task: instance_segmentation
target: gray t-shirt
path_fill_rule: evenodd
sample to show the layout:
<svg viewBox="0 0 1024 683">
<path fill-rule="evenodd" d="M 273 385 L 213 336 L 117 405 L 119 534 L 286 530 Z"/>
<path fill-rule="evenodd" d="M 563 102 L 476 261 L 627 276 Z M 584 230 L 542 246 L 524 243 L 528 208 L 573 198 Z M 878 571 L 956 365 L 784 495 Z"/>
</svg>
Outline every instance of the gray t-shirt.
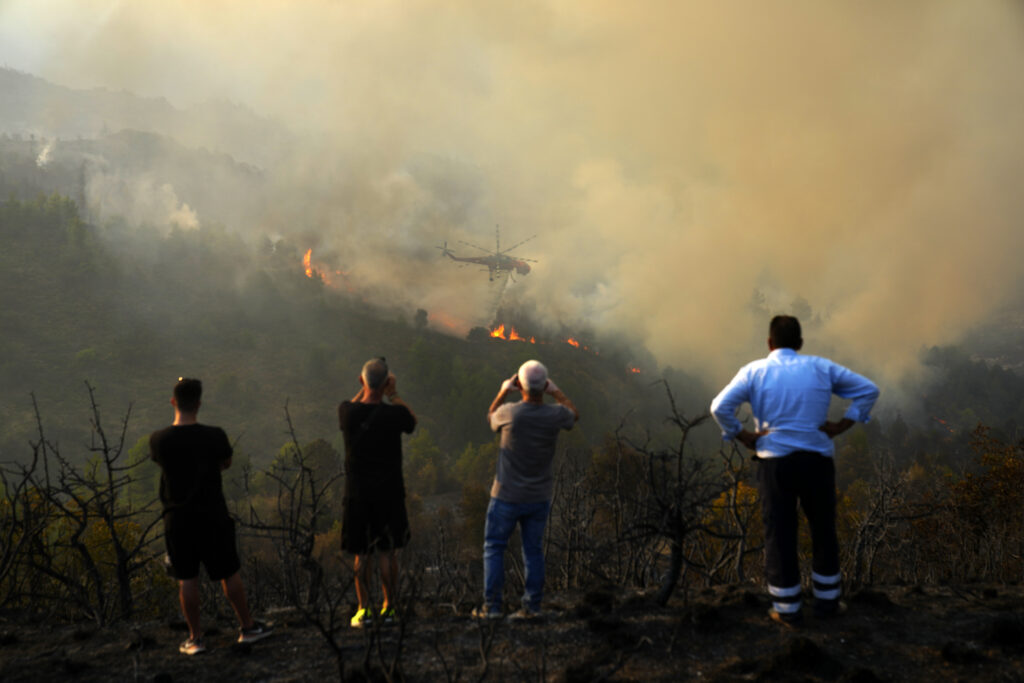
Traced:
<svg viewBox="0 0 1024 683">
<path fill-rule="evenodd" d="M 490 496 L 512 503 L 531 503 L 551 500 L 553 490 L 552 465 L 558 433 L 562 429 L 571 429 L 576 421 L 573 413 L 563 405 L 521 402 L 503 404 L 489 416 L 492 430 L 500 433 L 500 446 L 496 475 Z"/>
</svg>

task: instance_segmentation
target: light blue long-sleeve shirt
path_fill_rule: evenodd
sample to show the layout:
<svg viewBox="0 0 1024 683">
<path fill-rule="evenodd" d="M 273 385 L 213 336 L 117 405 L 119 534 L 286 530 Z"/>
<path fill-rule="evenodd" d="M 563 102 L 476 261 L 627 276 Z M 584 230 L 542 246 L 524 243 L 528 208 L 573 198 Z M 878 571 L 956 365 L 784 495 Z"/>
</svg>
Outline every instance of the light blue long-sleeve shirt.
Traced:
<svg viewBox="0 0 1024 683">
<path fill-rule="evenodd" d="M 820 428 L 826 421 L 832 394 L 853 400 L 844 417 L 860 422 L 868 422 L 872 408 L 879 394 L 877 386 L 866 378 L 825 358 L 802 355 L 790 348 L 780 348 L 772 351 L 766 358 L 745 365 L 711 403 L 711 413 L 721 428 L 724 440 L 732 440 L 743 428 L 735 414 L 742 403 L 749 402 L 755 419 L 754 432 L 768 431 L 757 440 L 757 456 L 764 458 L 781 457 L 796 451 L 812 451 L 831 457 L 834 453 L 832 441 Z"/>
</svg>

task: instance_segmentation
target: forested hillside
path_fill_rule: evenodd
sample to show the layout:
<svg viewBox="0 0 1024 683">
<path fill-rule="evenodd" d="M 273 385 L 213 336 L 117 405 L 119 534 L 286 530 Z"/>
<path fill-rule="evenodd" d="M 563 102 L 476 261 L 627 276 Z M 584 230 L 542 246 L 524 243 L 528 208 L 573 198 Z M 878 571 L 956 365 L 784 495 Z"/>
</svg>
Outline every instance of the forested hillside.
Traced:
<svg viewBox="0 0 1024 683">
<path fill-rule="evenodd" d="M 662 375 L 630 373 L 629 354 L 608 348 L 598 355 L 553 339 L 538 345 L 494 339 L 483 332 L 461 339 L 430 330 L 429 319 L 370 307 L 357 296 L 327 289 L 318 275 L 306 277 L 299 248 L 282 239 L 253 246 L 219 224 L 165 233 L 155 228 L 114 221 L 100 227 L 84 222 L 73 199 L 52 195 L 0 203 L 0 279 L 2 283 L 2 366 L 5 454 L 16 459 L 36 429 L 30 393 L 35 394 L 43 419 L 54 435 L 80 442 L 87 427 L 84 381 L 95 385 L 107 417 L 122 415 L 133 405 L 129 434 L 137 438 L 168 419 L 167 393 L 178 375 L 199 375 L 207 385 L 204 419 L 225 424 L 239 441 L 239 450 L 265 462 L 281 444 L 285 401 L 302 436 L 336 440 L 333 410 L 339 400 L 354 392 L 354 378 L 363 360 L 377 354 L 390 358 L 406 393 L 422 415 L 422 428 L 449 454 L 492 439 L 481 416 L 498 385 L 526 357 L 543 357 L 584 411 L 579 444 L 596 444 L 628 414 L 637 429 L 657 428 L 666 409 L 662 390 L 650 385 Z M 859 440 L 888 443 L 901 462 L 925 459 L 958 466 L 967 450 L 968 435 L 979 423 L 991 427 L 999 438 L 1014 441 L 1024 420 L 1024 382 L 1019 375 L 954 348 L 932 348 L 921 357 L 927 378 L 902 388 L 909 400 L 878 416 Z M 664 372 L 684 413 L 703 412 L 713 392 L 685 372 L 669 369 Z M 713 445 L 713 430 L 706 430 L 705 445 Z"/>
<path fill-rule="evenodd" d="M 586 415 L 575 437 L 580 445 L 596 443 L 631 411 L 644 417 L 642 424 L 658 425 L 664 392 L 649 385 L 657 378 L 630 372 L 625 357 L 611 349 L 598 355 L 556 340 L 535 344 L 494 339 L 485 333 L 466 340 L 431 331 L 427 317 L 409 321 L 401 312 L 370 309 L 356 297 L 327 290 L 319 277 L 305 275 L 300 251 L 284 240 L 253 247 L 218 225 L 169 232 L 115 223 L 99 228 L 82 221 L 73 200 L 55 195 L 26 201 L 8 200 L 0 204 L 2 314 L 3 340 L 2 366 L 5 456 L 17 458 L 36 430 L 30 393 L 34 393 L 46 428 L 70 447 L 83 442 L 87 430 L 85 380 L 95 386 L 107 418 L 120 416 L 132 405 L 129 435 L 136 439 L 170 419 L 169 390 L 179 375 L 198 376 L 206 383 L 203 419 L 226 426 L 242 451 L 257 461 L 268 461 L 283 443 L 285 402 L 302 437 L 336 440 L 335 405 L 356 392 L 356 377 L 363 361 L 378 354 L 387 357 L 398 375 L 402 391 L 421 416 L 421 427 L 447 454 L 493 440 L 482 417 L 500 382 L 528 357 L 542 357 Z M 680 372 L 670 373 L 681 405 L 701 411 L 709 393 Z"/>
</svg>

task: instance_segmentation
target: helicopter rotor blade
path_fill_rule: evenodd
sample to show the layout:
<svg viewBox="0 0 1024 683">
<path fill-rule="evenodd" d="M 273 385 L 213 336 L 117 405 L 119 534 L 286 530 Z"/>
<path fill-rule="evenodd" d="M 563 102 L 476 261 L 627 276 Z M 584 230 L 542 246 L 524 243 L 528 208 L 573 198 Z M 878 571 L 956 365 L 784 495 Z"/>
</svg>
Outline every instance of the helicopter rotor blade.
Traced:
<svg viewBox="0 0 1024 683">
<path fill-rule="evenodd" d="M 488 254 L 493 254 L 494 252 L 474 244 L 460 240 L 459 239 L 459 243 L 468 246 L 478 249 Z"/>
<path fill-rule="evenodd" d="M 535 234 L 535 235 L 525 239 L 518 243 L 510 247 L 505 250 L 506 253 L 531 240 L 537 237 L 539 235 Z"/>
</svg>

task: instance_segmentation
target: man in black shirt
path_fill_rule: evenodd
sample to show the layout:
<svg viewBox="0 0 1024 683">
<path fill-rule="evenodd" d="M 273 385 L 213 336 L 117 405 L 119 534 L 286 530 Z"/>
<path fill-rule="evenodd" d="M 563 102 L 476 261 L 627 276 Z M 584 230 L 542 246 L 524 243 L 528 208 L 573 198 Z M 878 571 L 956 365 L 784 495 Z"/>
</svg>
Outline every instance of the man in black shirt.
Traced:
<svg viewBox="0 0 1024 683">
<path fill-rule="evenodd" d="M 368 556 L 379 550 L 378 563 L 383 595 L 381 617 L 386 624 L 395 620 L 394 600 L 398 581 L 398 562 L 395 550 L 406 545 L 410 537 L 405 502 L 405 493 L 402 466 L 401 433 L 412 433 L 416 424 L 415 415 L 397 393 L 395 376 L 389 372 L 385 359 L 379 357 L 364 364 L 359 380 L 362 388 L 352 400 L 342 402 L 338 410 L 340 427 L 345 441 L 345 492 L 342 531 L 342 549 L 354 555 L 355 584 L 359 608 L 350 621 L 352 627 L 361 627 L 373 619 L 369 606 L 368 583 Z M 386 396 L 391 404 L 382 402 Z"/>
<path fill-rule="evenodd" d="M 255 642 L 270 634 L 271 628 L 252 619 L 247 604 L 245 589 L 239 573 L 240 563 L 236 548 L 234 523 L 228 512 L 222 489 L 221 471 L 230 466 L 233 450 L 224 431 L 218 427 L 199 424 L 197 418 L 202 390 L 201 381 L 182 377 L 174 388 L 171 402 L 176 412 L 172 426 L 154 432 L 150 438 L 151 457 L 161 467 L 160 498 L 162 504 L 167 553 L 173 574 L 179 581 L 180 602 L 190 633 L 178 649 L 185 654 L 192 655 L 205 651 L 200 621 L 199 564 L 204 565 L 210 578 L 219 581 L 238 618 L 241 627 L 238 642 Z"/>
</svg>

